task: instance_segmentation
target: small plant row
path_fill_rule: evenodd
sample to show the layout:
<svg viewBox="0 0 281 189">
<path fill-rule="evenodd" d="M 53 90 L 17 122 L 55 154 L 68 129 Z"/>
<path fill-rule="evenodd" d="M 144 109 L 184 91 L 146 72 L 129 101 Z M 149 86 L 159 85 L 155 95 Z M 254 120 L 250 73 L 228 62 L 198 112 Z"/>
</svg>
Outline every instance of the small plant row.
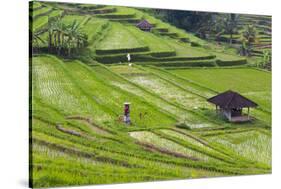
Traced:
<svg viewBox="0 0 281 189">
<path fill-rule="evenodd" d="M 206 148 L 207 147 L 201 147 L 197 145 L 195 145 L 187 141 L 183 141 L 183 140 L 170 135 L 164 134 L 163 132 L 154 130 L 152 132 L 168 140 L 170 140 L 181 145 L 207 155 L 211 157 L 222 161 L 227 163 L 234 164 L 235 166 L 247 168 L 252 167 L 252 166 L 257 168 L 260 169 L 268 169 L 268 166 L 247 160 L 236 155 L 233 154 L 235 153 L 228 154 L 222 153 L 221 150 L 217 150 L 222 146 L 211 144 L 215 146 Z M 211 150 L 209 149 L 213 149 L 213 151 Z"/>
<path fill-rule="evenodd" d="M 144 52 L 149 51 L 149 48 L 146 46 L 142 47 L 130 48 L 114 49 L 96 49 L 96 54 L 99 55 L 103 55 L 117 53 L 127 53 L 140 52 Z"/>
</svg>

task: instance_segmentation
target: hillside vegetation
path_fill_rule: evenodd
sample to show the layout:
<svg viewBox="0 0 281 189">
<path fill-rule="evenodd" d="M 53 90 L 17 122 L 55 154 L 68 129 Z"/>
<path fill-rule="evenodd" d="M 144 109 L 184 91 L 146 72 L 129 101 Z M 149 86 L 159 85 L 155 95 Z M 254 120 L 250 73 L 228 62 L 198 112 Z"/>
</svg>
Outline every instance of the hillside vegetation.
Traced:
<svg viewBox="0 0 281 189">
<path fill-rule="evenodd" d="M 237 54 L 232 48 L 208 42 L 158 19 L 140 9 L 114 6 L 37 2 L 30 3 L 30 16 L 33 51 L 30 58 L 30 79 L 31 85 L 30 118 L 31 126 L 30 130 L 31 152 L 30 184 L 34 187 L 48 187 L 72 185 L 101 184 L 195 178 L 271 173 L 271 72 L 253 68 L 253 62 Z M 239 124 L 231 123 L 216 115 L 214 107 L 205 100 L 228 89 L 232 89 L 253 100 L 259 104 L 258 108 L 251 110 L 251 114 L 255 119 L 250 122 Z M 124 102 L 131 102 L 131 125 L 123 124 L 123 110 Z M 134 25 L 143 19 L 148 20 L 154 27 L 151 32 L 144 32 Z M 130 53 L 132 64 L 128 65 L 127 54 Z"/>
</svg>

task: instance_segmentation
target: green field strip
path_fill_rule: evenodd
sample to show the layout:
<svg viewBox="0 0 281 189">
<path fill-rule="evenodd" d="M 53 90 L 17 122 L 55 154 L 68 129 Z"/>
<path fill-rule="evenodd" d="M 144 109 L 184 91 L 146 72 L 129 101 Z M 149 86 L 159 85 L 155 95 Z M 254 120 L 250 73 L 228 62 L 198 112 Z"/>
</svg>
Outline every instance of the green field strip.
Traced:
<svg viewBox="0 0 281 189">
<path fill-rule="evenodd" d="M 207 148 L 212 151 L 216 151 L 218 153 L 223 154 L 221 155 L 218 154 L 218 158 L 219 156 L 223 157 L 227 157 L 231 159 L 233 159 L 233 161 L 240 162 L 242 166 L 246 166 L 247 167 L 251 164 L 256 164 L 253 166 L 263 169 L 267 169 L 268 167 L 264 165 L 257 164 L 257 163 L 247 159 L 243 158 L 233 151 L 230 150 L 221 145 L 214 143 L 210 143 L 201 137 L 195 135 L 191 132 L 185 131 L 182 129 L 174 128 L 170 130 L 159 130 L 162 132 L 173 137 L 178 138 L 181 140 L 187 141 L 194 145 L 199 145 L 199 147 Z"/>
<path fill-rule="evenodd" d="M 220 92 L 222 92 L 228 89 L 232 89 L 238 91 L 242 93 L 252 92 L 271 91 L 271 85 L 268 85 L 268 83 L 271 83 L 270 74 L 253 69 L 249 68 L 240 68 L 226 69 L 220 68 L 222 69 L 197 69 L 175 70 L 170 72 L 180 76 L 201 84 L 204 86 L 208 86 L 214 90 Z M 258 79 L 258 82 L 252 83 L 251 81 L 256 80 L 254 79 Z M 244 85 L 235 85 L 238 83 L 244 83 Z M 219 80 L 221 82 L 215 82 Z M 246 87 L 246 82 L 248 84 Z M 241 74 L 246 73 L 248 74 Z M 213 79 L 216 78 L 216 80 Z"/>
<path fill-rule="evenodd" d="M 78 15 L 67 15 L 62 18 L 62 22 L 66 24 L 71 24 L 75 21 L 76 21 L 82 25 L 91 17 L 83 15 L 82 16 Z"/>
<path fill-rule="evenodd" d="M 193 94 L 187 93 L 182 89 L 167 83 L 167 81 L 163 81 L 161 78 L 157 78 L 157 76 L 147 75 L 134 75 L 136 74 L 128 76 L 130 75 L 124 76 L 127 77 L 131 81 L 137 85 L 148 91 L 151 91 L 153 94 L 166 101 L 181 109 L 186 111 L 186 114 L 188 111 L 190 115 L 188 115 L 185 119 L 191 122 L 189 124 L 194 126 L 195 128 L 197 124 L 199 124 L 198 120 L 194 119 L 196 117 L 201 120 L 201 125 L 200 123 L 201 126 L 205 124 L 206 123 L 202 122 L 204 119 L 204 121 L 208 120 L 210 123 L 206 124 L 206 126 L 214 126 L 213 121 L 208 119 L 203 115 L 195 110 L 194 111 L 194 106 L 197 106 L 193 104 L 190 105 L 189 100 L 184 99 L 182 99 L 188 103 L 186 103 L 187 107 L 183 104 L 179 103 L 179 99 L 174 97 L 182 97 L 188 95 L 189 98 L 192 98 Z M 168 93 L 167 86 L 168 86 L 173 89 L 173 93 Z M 198 100 L 194 103 L 205 103 L 205 101 L 199 101 Z M 182 96 L 180 95 L 175 92 L 177 91 L 181 94 L 182 93 L 186 93 Z M 155 78 L 153 79 L 155 80 L 150 80 L 151 77 Z M 164 86 L 160 89 L 159 86 Z M 150 82 L 145 82 L 147 81 L 152 81 Z M 158 82 L 157 84 L 154 82 Z"/>
<path fill-rule="evenodd" d="M 110 120 L 112 115 L 112 114 L 109 110 L 110 114 L 103 112 L 104 108 L 98 109 L 99 105 L 95 99 L 85 94 L 78 86 L 72 78 L 70 78 L 60 60 L 52 56 L 46 56 L 34 58 L 32 63 L 33 75 L 35 90 L 34 89 L 35 95 L 40 97 L 50 104 L 57 107 L 58 110 L 65 114 L 76 115 L 74 114 L 94 115 L 99 116 L 94 119 L 96 120 Z M 85 98 L 79 98 L 79 96 L 83 96 Z"/>
<path fill-rule="evenodd" d="M 52 7 L 45 7 L 40 9 L 39 9 L 32 12 L 32 16 L 34 20 L 35 19 L 41 16 L 45 16 L 50 13 L 53 9 Z"/>
<path fill-rule="evenodd" d="M 127 26 L 128 30 L 136 37 L 149 47 L 149 50 L 152 52 L 167 52 L 174 51 L 174 49 L 172 48 L 165 42 L 160 38 L 156 36 L 149 32 L 144 32 L 135 27 L 131 26 Z"/>
<path fill-rule="evenodd" d="M 32 30 L 33 32 L 38 31 L 38 30 L 43 28 L 43 27 L 47 25 L 48 21 L 48 17 L 47 16 L 43 16 L 38 18 L 32 22 Z"/>
<path fill-rule="evenodd" d="M 206 147 L 207 146 L 201 146 L 195 145 L 188 140 L 182 140 L 182 138 L 180 138 L 164 133 L 163 132 L 154 130 L 153 133 L 154 133 L 161 137 L 174 142 L 178 144 L 194 150 L 207 155 L 215 159 L 217 159 L 225 163 L 235 164 L 236 167 L 253 168 L 259 169 L 265 171 L 271 168 L 268 165 L 245 159 L 231 153 L 231 155 L 223 153 L 221 153 L 221 151 L 216 150 L 213 148 L 208 148 L 208 151 Z M 219 146 L 215 144 L 216 148 L 216 149 L 220 148 Z M 213 142 L 212 145 L 214 145 Z"/>
<path fill-rule="evenodd" d="M 232 158 L 221 153 L 209 148 L 204 145 L 198 145 L 198 143 L 196 142 L 192 142 L 189 140 L 183 140 L 183 139 L 178 137 L 178 136 L 173 135 L 160 131 L 155 131 L 154 129 L 153 133 L 162 138 L 173 142 L 184 147 L 198 152 L 199 153 L 204 154 L 211 158 L 211 159 L 207 161 L 211 161 L 213 163 L 212 161 L 216 159 L 220 161 L 218 162 L 224 163 L 222 162 L 227 163 L 233 164 L 240 163 L 233 159 Z"/>
<path fill-rule="evenodd" d="M 142 158 L 146 157 L 152 159 L 158 157 L 153 154 L 150 156 L 146 155 L 141 151 L 135 154 L 131 151 L 139 150 L 136 145 L 132 146 L 130 140 L 128 140 L 126 145 L 116 145 L 116 143 L 113 144 L 109 142 L 105 143 L 105 142 L 97 140 L 93 143 L 92 141 L 88 139 L 70 136 L 66 134 L 60 132 L 56 130 L 54 126 L 46 128 L 46 126 L 43 126 L 41 121 L 40 128 L 39 125 L 35 125 L 34 133 L 32 138 L 35 139 L 39 137 L 39 139 L 44 139 L 44 141 L 51 141 L 53 145 L 57 143 L 63 145 L 58 147 L 61 149 L 65 148 L 66 151 L 69 147 L 73 154 L 79 155 L 81 151 L 83 156 L 96 156 L 101 155 L 108 152 L 115 154 L 108 157 L 120 157 L 117 155 L 123 155 L 128 157 L 132 156 L 133 157 Z M 46 142 L 45 145 L 49 145 Z M 80 150 L 74 150 L 78 148 Z M 161 155 L 157 158 L 162 157 Z M 125 140 L 127 138 L 122 138 Z M 123 158 L 118 158 L 121 160 Z M 57 146 L 52 146 L 55 147 Z"/>
<path fill-rule="evenodd" d="M 131 34 L 124 26 L 124 25 L 117 23 L 111 23 L 110 29 L 107 33 L 107 34 L 103 40 L 101 40 L 97 46 L 97 53 L 107 53 L 134 52 L 147 51 L 148 47 L 143 44 L 132 35 Z"/>
<path fill-rule="evenodd" d="M 77 169 L 84 168 L 87 175 L 92 173 L 95 178 L 101 176 L 110 176 L 111 179 L 117 177 L 121 174 L 123 179 L 124 179 L 128 177 L 124 176 L 123 178 L 123 174 L 129 173 L 129 171 L 132 172 L 132 175 L 138 175 L 139 178 L 142 178 L 142 175 L 155 175 L 155 179 L 160 178 L 156 175 L 162 175 L 162 179 L 183 178 L 190 178 L 201 177 L 204 175 L 217 176 L 221 175 L 220 173 L 207 171 L 208 170 L 202 170 L 190 168 L 181 168 L 177 166 L 169 167 L 159 163 L 149 164 L 149 162 L 145 162 L 150 166 L 157 167 L 157 169 L 130 169 L 118 166 L 113 166 L 109 164 L 103 164 L 99 163 L 89 164 L 92 162 L 86 162 L 86 166 L 84 162 L 76 162 L 73 165 L 73 161 L 77 159 L 68 157 L 66 163 L 62 157 L 56 158 L 52 157 L 47 158 L 43 156 L 36 153 L 33 158 L 36 160 L 36 168 L 41 165 L 45 165 L 52 158 L 51 165 L 58 166 L 62 169 L 60 171 L 64 170 L 62 164 L 64 168 L 77 167 Z M 40 176 L 43 176 L 42 172 L 52 171 L 52 169 L 44 169 L 44 167 L 39 175 L 35 175 L 40 183 Z M 78 179 L 79 180 L 81 176 L 79 176 L 74 180 Z M 100 174 L 100 172 L 105 172 L 107 173 Z M 66 172 L 62 171 L 63 175 Z M 66 178 L 72 178 L 71 176 Z M 133 179 L 130 176 L 129 179 Z M 97 181 L 98 183 L 101 182 L 102 181 Z M 72 170 L 74 169 L 69 169 Z M 119 180 L 120 182 L 120 177 Z"/>
<path fill-rule="evenodd" d="M 195 159 L 195 161 L 205 161 L 209 162 L 209 161 L 213 163 L 217 162 L 216 160 L 209 157 L 191 148 L 186 148 L 186 146 L 182 146 L 181 144 L 178 144 L 173 141 L 169 141 L 167 138 L 163 138 L 157 134 L 160 132 L 155 133 L 155 131 L 150 132 L 144 131 L 140 132 L 134 132 L 130 133 L 130 137 L 131 136 L 139 141 L 155 145 L 158 147 L 166 149 L 170 151 L 173 151 L 177 153 L 181 153 L 191 157 Z"/>
<path fill-rule="evenodd" d="M 196 110 L 199 107 L 203 108 L 204 107 L 206 108 L 210 106 L 210 104 L 206 102 L 205 98 L 203 98 L 197 95 L 191 93 L 185 89 L 180 86 L 174 84 L 167 80 L 160 78 L 156 75 L 127 75 L 131 81 L 141 86 L 154 93 L 158 96 L 169 101 L 170 102 L 184 109 L 202 120 L 207 120 L 211 123 L 216 123 Z"/>
<path fill-rule="evenodd" d="M 37 17 L 37 18 L 32 21 L 32 32 L 37 32 L 42 29 L 46 27 L 48 23 L 49 18 L 54 18 L 62 15 L 63 11 L 59 10 L 53 10 L 49 12 L 48 11 L 48 15 L 42 16 Z"/>
<path fill-rule="evenodd" d="M 99 74 L 90 68 L 83 68 L 82 64 L 78 64 L 74 63 L 75 64 L 68 64 L 72 72 L 74 77 L 79 77 L 81 80 L 80 84 L 88 91 L 93 91 L 90 93 L 96 97 L 104 107 L 110 107 L 115 112 L 119 112 L 118 115 L 122 115 L 123 102 L 129 101 L 133 104 L 139 108 L 135 111 L 131 113 L 132 120 L 136 120 L 133 123 L 141 127 L 142 121 L 138 119 L 139 113 L 142 112 L 142 113 L 147 112 L 150 116 L 149 123 L 150 121 L 150 126 L 156 125 L 154 126 L 160 125 L 164 126 L 166 125 L 173 124 L 174 120 L 167 116 L 162 114 L 155 108 L 151 105 L 147 103 L 142 102 L 139 98 L 133 95 L 115 87 L 109 85 L 101 80 L 97 78 Z M 153 119 L 153 117 L 161 117 L 162 123 L 157 120 Z M 109 99 L 103 100 L 104 96 L 108 96 L 109 95 L 112 97 Z M 73 70 L 80 70 L 76 71 Z M 117 120 L 117 115 L 116 118 Z"/>
<path fill-rule="evenodd" d="M 259 94 L 259 92 L 266 91 L 270 94 L 271 88 L 267 83 L 269 83 L 268 79 L 270 79 L 270 74 L 261 72 L 261 71 L 256 72 L 257 70 L 246 68 L 232 69 L 193 69 L 192 71 L 188 69 L 183 70 L 177 69 L 179 70 L 171 70 L 172 73 L 196 82 L 204 86 L 210 86 L 210 88 L 217 90 L 221 92 L 230 89 L 238 91 L 245 95 L 245 96 L 250 98 L 254 97 L 254 100 L 260 103 L 261 107 L 253 110 L 252 112 L 255 116 L 260 117 L 264 120 L 269 123 L 271 122 L 271 118 L 270 114 L 271 110 L 271 103 L 269 103 L 270 97 L 266 96 L 267 100 L 264 95 L 253 95 L 255 94 Z M 249 82 L 257 78 L 251 78 L 254 74 L 259 74 L 258 78 L 259 78 L 260 82 L 255 82 L 255 84 L 251 83 L 244 88 L 243 85 L 237 86 L 237 82 L 242 83 L 246 86 L 246 81 Z M 240 70 L 248 73 L 242 79 Z M 215 84 L 214 75 L 220 82 Z M 234 76 L 236 69 L 238 76 Z M 231 77 L 230 79 L 226 79 L 227 77 Z M 210 75 L 213 79 L 209 78 Z M 229 75 L 230 71 L 232 73 Z M 198 75 L 200 73 L 203 75 Z M 224 84 L 223 82 L 228 82 Z M 219 74 L 222 73 L 222 75 Z"/>
<path fill-rule="evenodd" d="M 97 69 L 99 73 L 103 73 L 103 78 L 106 80 L 111 81 L 111 84 L 116 86 L 133 94 L 143 98 L 148 102 L 152 104 L 157 107 L 158 107 L 158 109 L 180 120 L 186 120 L 186 119 L 192 122 L 192 120 L 198 120 L 195 118 L 191 118 L 195 116 L 194 115 L 183 109 L 176 106 L 172 103 L 158 96 L 144 88 L 132 82 L 125 77 L 118 75 L 117 76 L 115 72 L 105 72 L 105 69 L 100 69 L 100 67 L 96 67 L 93 69 Z M 146 122 L 144 119 L 144 124 L 146 124 Z M 108 75 L 111 74 L 111 76 Z"/>
<path fill-rule="evenodd" d="M 176 55 L 180 57 L 208 57 L 212 54 L 210 54 L 205 50 L 201 48 L 196 48 L 192 47 L 189 45 L 177 42 L 177 41 L 171 39 L 167 39 L 164 41 L 170 45 L 170 46 L 176 50 Z"/>
<path fill-rule="evenodd" d="M 207 88 L 205 88 L 196 83 L 193 82 L 179 77 L 176 75 L 163 69 L 153 66 L 147 66 L 145 67 L 141 67 L 141 69 L 143 69 L 154 74 L 155 74 L 162 79 L 163 79 L 172 83 L 172 84 L 177 86 L 183 89 L 183 90 L 187 90 L 187 91 L 197 95 L 200 97 L 207 98 L 208 96 L 216 94 L 216 92 L 215 91 L 211 91 Z"/>
<path fill-rule="evenodd" d="M 233 175 L 233 172 L 237 172 L 239 170 L 235 169 L 229 168 L 216 167 L 205 164 L 199 163 L 189 163 L 185 160 L 186 161 L 176 161 L 176 162 L 168 160 L 162 159 L 164 160 L 158 159 L 157 161 L 165 163 L 172 164 L 188 166 L 200 168 L 210 170 L 216 170 L 220 172 L 231 172 Z M 112 155 L 105 155 L 110 151 L 116 153 L 118 153 L 114 155 L 116 156 L 121 153 L 117 151 L 116 151 L 116 147 L 114 147 L 115 150 L 109 150 L 107 147 L 107 150 L 106 149 L 104 146 L 102 148 L 101 146 L 98 148 L 100 153 L 104 154 L 102 155 L 112 157 Z M 128 157 L 132 156 L 135 157 L 139 157 L 135 155 L 137 154 L 131 154 L 127 152 L 122 152 L 121 154 L 127 154 L 126 157 L 128 158 L 125 159 L 130 160 Z M 84 141 L 83 145 L 86 150 L 86 146 L 89 146 L 94 147 L 95 144 L 91 143 L 84 143 L 87 141 Z M 150 159 L 152 158 L 147 155 L 149 154 L 144 155 L 144 156 L 141 158 Z M 77 141 L 79 143 L 81 143 L 76 140 L 73 141 L 73 142 L 75 141 L 75 145 L 77 145 Z M 61 140 L 60 144 L 62 142 L 66 144 L 66 141 L 62 140 L 64 141 Z M 47 132 L 46 128 L 45 130 L 41 130 L 45 133 Z M 50 132 L 49 134 L 55 134 L 54 132 Z M 92 151 L 88 149 L 87 152 L 88 153 Z M 61 138 L 61 134 L 57 136 L 60 138 Z M 54 141 L 54 139 L 52 136 L 52 141 Z M 106 150 L 106 151 L 100 151 L 100 150 Z M 163 157 L 164 157 L 164 155 L 160 156 Z M 68 139 L 70 139 L 69 136 Z M 73 147 L 73 145 L 70 146 Z M 81 147 L 78 148 L 81 149 Z M 121 156 L 120 158 L 122 159 Z M 42 139 L 42 136 L 41 137 Z"/>
<path fill-rule="evenodd" d="M 193 107 L 188 109 L 181 104 L 172 102 L 169 100 L 167 101 L 167 99 L 160 95 L 156 93 L 152 90 L 144 86 L 140 85 L 137 83 L 133 82 L 134 84 L 139 86 L 140 87 L 144 90 L 148 91 L 159 98 L 160 98 L 183 110 L 187 112 L 185 112 L 186 115 L 189 111 L 190 116 L 184 117 L 185 122 L 186 121 L 188 121 L 188 125 L 193 128 L 194 127 L 202 127 L 217 126 L 218 122 L 211 119 L 209 119 L 205 116 L 199 111 L 197 110 L 193 110 Z M 128 78 L 128 76 L 131 77 L 145 77 L 149 74 L 137 74 L 131 73 L 128 75 L 129 74 L 125 74 L 125 77 Z M 173 86 L 178 88 L 181 90 L 185 90 L 184 91 L 186 90 L 180 86 Z M 208 123 L 202 122 L 202 118 L 203 120 L 207 120 L 210 122 Z M 201 120 L 201 124 L 199 124 L 198 120 Z M 165 82 L 171 82 L 167 80 L 166 80 Z M 198 119 L 194 119 L 196 116 L 197 118 Z M 173 85 L 173 83 L 169 83 L 171 84 Z M 173 112 L 170 113 L 174 114 Z M 156 77 L 158 77 L 157 74 Z M 120 73 L 120 68 L 119 71 Z M 115 71 L 117 71 L 116 69 Z M 193 118 L 191 119 L 189 118 Z M 124 75 L 124 72 L 123 73 Z M 131 82 L 131 79 L 130 80 Z"/>
<path fill-rule="evenodd" d="M 42 4 L 38 2 L 34 1 L 35 2 L 30 2 L 29 4 L 29 8 L 32 10 L 39 9 L 37 8 L 42 8 Z"/>
<path fill-rule="evenodd" d="M 211 137 L 207 137 L 209 141 L 214 141 L 219 143 L 225 145 L 238 153 L 245 158 L 250 157 L 254 160 L 258 162 L 266 163 L 269 167 L 271 164 L 271 141 L 269 136 L 257 134 L 256 131 L 250 131 L 246 133 L 244 133 L 228 134 L 227 136 L 223 135 Z M 251 143 L 251 147 L 250 147 L 246 144 Z M 259 154 L 259 157 L 256 156 L 256 154 Z"/>
</svg>

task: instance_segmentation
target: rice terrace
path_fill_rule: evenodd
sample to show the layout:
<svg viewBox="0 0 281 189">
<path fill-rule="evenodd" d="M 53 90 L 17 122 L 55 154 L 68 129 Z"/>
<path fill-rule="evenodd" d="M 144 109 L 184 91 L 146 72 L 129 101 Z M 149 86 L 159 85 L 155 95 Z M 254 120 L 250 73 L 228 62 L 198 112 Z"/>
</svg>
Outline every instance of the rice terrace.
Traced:
<svg viewBox="0 0 281 189">
<path fill-rule="evenodd" d="M 152 9 L 102 5 L 75 4 L 34 1 L 29 4 L 30 18 L 30 57 L 29 61 L 30 73 L 30 187 L 46 187 L 152 181 L 260 174 L 267 174 L 271 173 L 271 31 L 271 16 Z"/>
</svg>

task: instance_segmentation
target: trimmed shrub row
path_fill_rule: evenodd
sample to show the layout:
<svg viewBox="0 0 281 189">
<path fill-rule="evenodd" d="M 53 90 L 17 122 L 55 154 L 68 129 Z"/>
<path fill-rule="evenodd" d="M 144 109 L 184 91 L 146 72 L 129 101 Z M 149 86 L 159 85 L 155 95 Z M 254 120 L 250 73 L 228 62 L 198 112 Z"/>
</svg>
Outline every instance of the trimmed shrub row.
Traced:
<svg viewBox="0 0 281 189">
<path fill-rule="evenodd" d="M 108 64 L 113 63 L 126 62 L 128 61 L 126 55 L 127 54 L 117 54 L 119 55 L 102 56 L 98 56 L 97 55 L 96 60 L 102 63 L 106 63 Z M 147 62 L 153 60 L 155 57 L 150 56 L 150 52 L 146 52 L 148 53 L 132 54 L 131 55 L 132 61 L 134 62 L 138 61 Z"/>
<path fill-rule="evenodd" d="M 185 37 L 181 37 L 180 39 L 179 37 L 180 41 L 189 43 L 190 41 L 190 39 Z"/>
<path fill-rule="evenodd" d="M 204 61 L 205 60 L 201 61 L 195 61 L 179 62 L 168 62 L 156 63 L 152 65 L 163 67 L 212 67 L 216 66 L 216 64 L 215 60 L 210 60 Z"/>
<path fill-rule="evenodd" d="M 175 57 L 165 58 L 166 61 L 189 61 L 193 60 L 191 61 L 196 60 L 207 60 L 216 58 L 216 56 L 214 55 L 209 55 L 207 56 L 191 57 Z"/>
<path fill-rule="evenodd" d="M 111 55 L 103 56 L 99 56 L 95 57 L 97 61 L 102 63 L 109 64 L 113 63 L 126 62 L 128 61 L 126 55 L 127 54 L 118 54 L 116 55 Z M 143 57 L 146 57 L 146 55 L 149 55 L 149 52 L 142 54 L 131 54 L 131 57 L 133 62 L 138 61 L 143 61 Z"/>
<path fill-rule="evenodd" d="M 53 8 L 49 10 L 40 14 L 34 15 L 33 18 L 34 20 L 38 18 L 38 17 L 45 16 L 51 13 L 54 9 Z"/>
<path fill-rule="evenodd" d="M 103 8 L 106 6 L 104 5 L 96 5 L 88 6 L 82 5 L 78 5 L 78 8 L 83 10 L 90 11 Z"/>
<path fill-rule="evenodd" d="M 157 62 L 184 61 L 194 61 L 198 60 L 198 61 L 214 59 L 217 56 L 212 55 L 201 57 L 168 57 L 170 56 L 174 56 L 176 55 L 175 51 L 170 51 L 166 52 L 152 52 L 154 53 L 148 52 L 136 54 L 131 54 L 132 62 L 136 62 L 140 61 L 145 62 Z M 127 62 L 126 54 L 120 54 L 116 55 L 98 56 L 97 55 L 96 60 L 102 63 L 116 63 L 123 62 L 123 61 Z"/>
<path fill-rule="evenodd" d="M 99 55 L 103 55 L 117 53 L 124 53 L 139 52 L 149 51 L 149 50 L 148 46 L 143 46 L 145 47 L 128 48 L 116 49 L 96 49 L 96 54 Z"/>
<path fill-rule="evenodd" d="M 29 7 L 29 9 L 31 12 L 34 11 L 44 8 L 46 6 L 41 5 L 37 7 L 31 7 L 33 6 Z"/>
<path fill-rule="evenodd" d="M 140 22 L 141 20 L 137 18 L 130 18 L 126 19 L 111 19 L 109 20 L 123 23 L 127 23 L 136 24 Z"/>
<path fill-rule="evenodd" d="M 162 32 L 157 32 L 161 35 L 172 37 L 178 37 L 178 34 L 176 33 Z"/>
<path fill-rule="evenodd" d="M 174 51 L 165 51 L 161 52 L 151 52 L 150 55 L 154 57 L 163 57 L 176 56 L 176 52 Z"/>
<path fill-rule="evenodd" d="M 100 15 L 97 15 L 98 17 L 103 18 L 113 19 L 115 18 L 119 19 L 118 18 L 122 19 L 125 18 L 134 18 L 135 16 L 135 14 L 123 14 L 125 15 L 119 14 L 104 14 Z"/>
<path fill-rule="evenodd" d="M 191 46 L 194 47 L 200 47 L 201 46 L 198 42 L 192 41 L 191 42 Z"/>
<path fill-rule="evenodd" d="M 242 65 L 247 63 L 247 60 L 245 59 L 240 59 L 238 60 L 232 60 L 228 61 L 216 60 L 217 65 L 222 66 L 231 66 Z"/>
<path fill-rule="evenodd" d="M 116 8 L 106 8 L 108 9 L 103 9 L 91 10 L 89 11 L 81 9 L 77 10 L 64 10 L 66 11 L 68 15 L 73 15 L 82 14 L 80 15 L 95 14 L 93 15 L 98 14 L 106 14 L 116 12 Z"/>
<path fill-rule="evenodd" d="M 155 28 L 153 29 L 159 32 L 168 32 L 168 28 Z"/>
</svg>

